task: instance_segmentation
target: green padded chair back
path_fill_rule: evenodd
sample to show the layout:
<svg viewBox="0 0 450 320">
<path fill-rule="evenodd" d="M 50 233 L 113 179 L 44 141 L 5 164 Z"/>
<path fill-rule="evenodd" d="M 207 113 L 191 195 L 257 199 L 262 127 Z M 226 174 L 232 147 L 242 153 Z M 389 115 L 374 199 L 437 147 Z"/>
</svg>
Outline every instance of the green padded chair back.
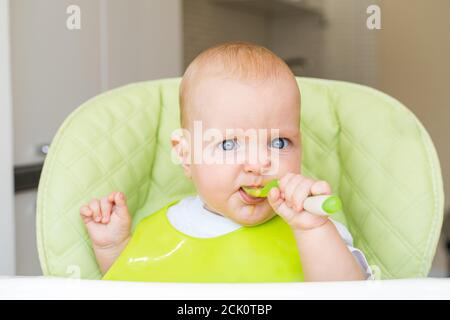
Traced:
<svg viewBox="0 0 450 320">
<path fill-rule="evenodd" d="M 415 277 L 423 277 L 428 274 L 437 244 L 443 217 L 443 187 L 438 159 L 429 135 L 413 114 L 399 102 L 380 92 L 364 86 L 343 82 L 305 78 L 297 78 L 303 98 L 301 126 L 303 147 L 302 171 L 305 175 L 330 182 L 334 192 L 342 197 L 345 213 L 335 218 L 347 225 L 354 238 L 355 246 L 363 250 L 370 263 L 383 279 Z M 88 236 L 79 214 L 79 207 L 94 197 L 101 197 L 114 190 L 125 191 L 133 217 L 133 227 L 141 219 L 172 201 L 195 193 L 194 185 L 184 176 L 182 168 L 171 161 L 170 135 L 179 125 L 178 91 L 180 78 L 130 84 L 94 97 L 75 110 L 64 122 L 54 138 L 45 162 L 39 186 L 37 204 L 37 236 L 39 256 L 44 275 L 63 276 L 79 275 L 83 278 L 98 279 L 101 275 L 94 256 Z"/>
</svg>

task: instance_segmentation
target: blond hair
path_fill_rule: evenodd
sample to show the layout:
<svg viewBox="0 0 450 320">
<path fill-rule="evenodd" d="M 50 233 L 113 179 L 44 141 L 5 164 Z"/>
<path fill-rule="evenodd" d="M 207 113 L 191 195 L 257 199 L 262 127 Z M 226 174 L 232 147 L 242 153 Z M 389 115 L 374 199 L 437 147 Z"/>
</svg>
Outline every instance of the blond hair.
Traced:
<svg viewBox="0 0 450 320">
<path fill-rule="evenodd" d="M 214 76 L 229 77 L 243 81 L 259 81 L 274 80 L 286 75 L 295 81 L 295 76 L 285 62 L 270 50 L 262 46 L 247 42 L 237 41 L 239 42 L 229 42 L 217 45 L 202 52 L 190 63 L 183 76 L 180 87 L 179 95 L 180 109 L 181 127 L 186 129 L 188 123 L 187 116 L 189 112 L 187 109 L 189 93 L 196 78 L 200 76 Z"/>
</svg>

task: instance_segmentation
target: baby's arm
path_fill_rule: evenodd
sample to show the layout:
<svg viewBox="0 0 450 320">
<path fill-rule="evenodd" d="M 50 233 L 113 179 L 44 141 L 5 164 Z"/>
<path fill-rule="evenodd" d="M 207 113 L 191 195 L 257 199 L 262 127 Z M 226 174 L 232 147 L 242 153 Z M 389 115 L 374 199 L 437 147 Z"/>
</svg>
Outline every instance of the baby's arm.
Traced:
<svg viewBox="0 0 450 320">
<path fill-rule="evenodd" d="M 302 230 L 294 231 L 295 236 L 302 263 L 305 281 L 323 281 L 346 280 L 364 280 L 365 278 L 361 268 L 341 237 L 333 223 L 329 220 L 319 227 L 308 230 Z"/>
<path fill-rule="evenodd" d="M 127 245 L 131 236 L 131 219 L 124 194 L 120 192 L 112 192 L 110 195 L 99 200 L 95 198 L 87 205 L 80 207 L 80 213 L 85 224 L 90 237 L 95 255 L 102 274 L 105 274 Z"/>
<path fill-rule="evenodd" d="M 278 188 L 273 188 L 269 194 L 268 200 L 273 208 L 290 226 L 294 233 L 302 264 L 305 281 L 363 280 L 365 276 L 361 268 L 330 219 L 325 216 L 319 216 L 303 210 L 303 202 L 309 195 L 321 195 L 332 194 L 329 185 L 323 181 L 314 181 L 297 174 L 289 173 L 280 180 Z"/>
</svg>

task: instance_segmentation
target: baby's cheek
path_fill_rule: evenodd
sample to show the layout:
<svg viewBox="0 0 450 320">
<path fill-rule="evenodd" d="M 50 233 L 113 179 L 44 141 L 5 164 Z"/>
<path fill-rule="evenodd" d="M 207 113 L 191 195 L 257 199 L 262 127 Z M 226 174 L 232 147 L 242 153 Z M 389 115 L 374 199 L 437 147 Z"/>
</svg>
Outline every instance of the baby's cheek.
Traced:
<svg viewBox="0 0 450 320">
<path fill-rule="evenodd" d="M 199 191 L 203 193 L 204 197 L 215 201 L 219 201 L 223 198 L 226 199 L 235 184 L 235 183 L 232 179 L 232 174 L 226 170 L 223 166 L 213 165 L 197 165 L 195 172 L 194 183 Z"/>
<path fill-rule="evenodd" d="M 283 176 L 289 172 L 300 174 L 301 170 L 301 158 L 300 153 L 295 152 L 295 153 L 290 154 L 292 155 L 288 157 L 281 157 L 279 163 L 279 177 Z"/>
</svg>

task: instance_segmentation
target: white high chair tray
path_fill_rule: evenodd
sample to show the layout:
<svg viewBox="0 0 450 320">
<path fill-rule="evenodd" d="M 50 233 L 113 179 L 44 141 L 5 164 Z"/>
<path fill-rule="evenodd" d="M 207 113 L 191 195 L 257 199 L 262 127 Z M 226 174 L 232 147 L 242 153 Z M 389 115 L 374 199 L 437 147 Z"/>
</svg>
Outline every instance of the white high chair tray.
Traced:
<svg viewBox="0 0 450 320">
<path fill-rule="evenodd" d="M 295 299 L 450 299 L 450 278 L 433 278 L 389 280 L 328 282 L 304 283 L 215 284 L 157 283 L 87 280 L 50 277 L 0 277 L 0 299 L 85 299 L 89 300 L 100 299 L 147 299 L 164 300 L 171 299 L 208 300 L 225 299 L 242 300 L 246 299 L 257 300 L 267 299 L 271 300 L 284 299 L 288 300 Z"/>
</svg>

